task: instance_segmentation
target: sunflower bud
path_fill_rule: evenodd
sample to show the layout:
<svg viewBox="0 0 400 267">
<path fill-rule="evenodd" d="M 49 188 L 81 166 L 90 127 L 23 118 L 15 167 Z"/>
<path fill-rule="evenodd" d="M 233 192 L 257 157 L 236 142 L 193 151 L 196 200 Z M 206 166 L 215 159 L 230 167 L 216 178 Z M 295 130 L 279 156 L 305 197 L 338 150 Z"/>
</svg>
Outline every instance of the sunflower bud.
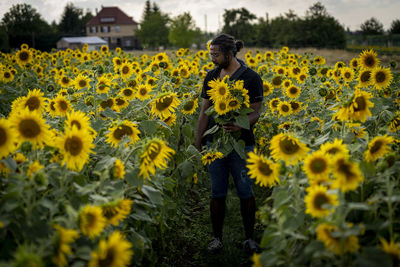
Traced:
<svg viewBox="0 0 400 267">
<path fill-rule="evenodd" d="M 47 89 L 48 92 L 52 92 L 54 89 L 54 85 L 50 84 L 49 84 L 46 89 Z"/>
<path fill-rule="evenodd" d="M 46 186 L 48 181 L 47 180 L 46 176 L 42 173 L 40 172 L 35 174 L 34 179 L 35 183 L 39 186 Z"/>
<path fill-rule="evenodd" d="M 390 67 L 394 69 L 397 67 L 397 62 L 394 60 L 393 59 L 390 63 Z"/>
<path fill-rule="evenodd" d="M 320 88 L 318 92 L 321 97 L 323 97 L 327 96 L 328 93 L 326 88 Z"/>
<path fill-rule="evenodd" d="M 285 163 L 282 162 L 280 166 L 279 173 L 279 175 L 284 175 L 286 173 L 287 169 Z"/>
<path fill-rule="evenodd" d="M 166 69 L 166 63 L 164 62 L 160 62 L 159 65 L 159 67 L 164 69 L 165 67 Z"/>
<path fill-rule="evenodd" d="M 74 94 L 74 90 L 75 89 L 69 88 L 67 91 L 69 95 L 70 95 Z"/>
<path fill-rule="evenodd" d="M 109 66 L 110 64 L 110 62 L 109 61 L 105 61 L 104 64 L 105 66 Z"/>
<path fill-rule="evenodd" d="M 326 80 L 325 76 L 324 78 L 323 76 L 321 79 L 321 82 L 325 82 Z"/>
<path fill-rule="evenodd" d="M 311 68 L 309 71 L 310 75 L 312 75 L 312 76 L 316 74 L 317 74 L 317 70 L 315 68 Z"/>
<path fill-rule="evenodd" d="M 316 82 L 316 79 L 313 77 L 312 76 L 311 82 L 314 83 Z"/>
</svg>

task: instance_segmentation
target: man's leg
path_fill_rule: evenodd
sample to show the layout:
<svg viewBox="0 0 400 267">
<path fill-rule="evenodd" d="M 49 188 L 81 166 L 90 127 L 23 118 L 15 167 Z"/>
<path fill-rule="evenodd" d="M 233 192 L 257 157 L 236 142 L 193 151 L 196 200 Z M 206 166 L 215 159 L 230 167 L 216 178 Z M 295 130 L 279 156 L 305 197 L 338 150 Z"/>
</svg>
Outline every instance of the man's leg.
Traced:
<svg viewBox="0 0 400 267">
<path fill-rule="evenodd" d="M 226 197 L 221 197 L 223 198 L 211 198 L 210 205 L 210 212 L 213 230 L 214 237 L 218 238 L 222 241 L 222 236 L 223 226 L 225 214 L 226 205 L 225 202 Z"/>
<path fill-rule="evenodd" d="M 241 214 L 245 231 L 246 239 L 253 238 L 254 227 L 255 221 L 255 214 L 256 210 L 255 199 L 253 195 L 252 197 L 245 199 L 240 199 L 240 204 Z"/>
</svg>

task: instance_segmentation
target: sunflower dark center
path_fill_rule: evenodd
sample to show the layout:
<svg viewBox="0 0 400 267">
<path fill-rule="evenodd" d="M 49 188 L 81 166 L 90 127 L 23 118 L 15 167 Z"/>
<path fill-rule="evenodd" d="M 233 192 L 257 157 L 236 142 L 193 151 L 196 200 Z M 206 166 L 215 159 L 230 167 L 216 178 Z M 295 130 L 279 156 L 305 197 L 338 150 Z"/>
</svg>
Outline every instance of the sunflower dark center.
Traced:
<svg viewBox="0 0 400 267">
<path fill-rule="evenodd" d="M 110 108 L 112 107 L 114 102 L 113 101 L 112 99 L 107 99 L 109 100 L 103 101 L 100 103 L 101 107 L 105 109 L 105 108 L 109 107 Z"/>
<path fill-rule="evenodd" d="M 316 158 L 311 161 L 310 168 L 314 174 L 315 173 L 318 174 L 324 172 L 327 168 L 327 164 L 326 160 L 325 160 L 321 158 Z"/>
<path fill-rule="evenodd" d="M 117 253 L 114 247 L 112 246 L 113 247 L 109 247 L 106 252 L 106 257 L 102 259 L 99 259 L 98 264 L 98 266 L 114 266 L 115 264 L 114 262 L 117 256 Z"/>
<path fill-rule="evenodd" d="M 322 68 L 324 69 L 321 69 L 320 73 L 323 75 L 326 75 L 328 71 L 328 69 L 326 68 Z"/>
<path fill-rule="evenodd" d="M 321 207 L 325 204 L 329 203 L 329 200 L 327 196 L 325 196 L 327 195 L 323 193 L 319 193 L 315 196 L 313 205 L 316 209 L 320 210 L 324 209 Z"/>
<path fill-rule="evenodd" d="M 124 95 L 129 97 L 130 96 L 134 93 L 133 92 L 131 89 L 124 89 L 123 92 Z"/>
<path fill-rule="evenodd" d="M 40 125 L 33 119 L 29 119 L 29 118 L 21 121 L 18 128 L 20 133 L 26 138 L 33 138 L 40 134 L 41 130 Z"/>
<path fill-rule="evenodd" d="M 282 152 L 287 155 L 291 155 L 296 153 L 298 152 L 300 148 L 296 142 L 291 140 L 288 138 L 284 138 L 279 142 L 279 146 Z"/>
<path fill-rule="evenodd" d="M 71 124 L 71 127 L 75 125 L 78 129 L 79 131 L 81 129 L 81 125 L 79 121 L 76 120 L 72 120 L 70 124 Z"/>
<path fill-rule="evenodd" d="M 279 104 L 280 101 L 276 99 L 277 100 L 273 100 L 272 103 L 271 103 L 274 108 L 276 108 Z"/>
<path fill-rule="evenodd" d="M 7 141 L 8 137 L 7 139 L 7 134 L 4 128 L 0 128 L 0 146 L 4 145 Z"/>
<path fill-rule="evenodd" d="M 122 73 L 125 74 L 125 75 L 129 73 L 130 69 L 128 66 L 124 66 L 122 69 Z"/>
<path fill-rule="evenodd" d="M 157 157 L 161 150 L 161 145 L 159 143 L 155 142 L 153 142 L 150 146 L 150 150 L 148 154 L 150 159 L 153 160 Z"/>
<path fill-rule="evenodd" d="M 224 110 L 226 110 L 227 106 L 225 102 L 220 102 L 218 106 L 219 106 L 219 109 L 223 111 Z"/>
<path fill-rule="evenodd" d="M 264 92 L 269 92 L 270 91 L 270 87 L 267 85 L 263 85 L 263 88 Z"/>
<path fill-rule="evenodd" d="M 38 109 L 40 106 L 40 101 L 36 96 L 32 96 L 34 97 L 30 97 L 27 101 L 26 100 L 25 107 L 28 107 L 30 111 L 32 111 Z"/>
<path fill-rule="evenodd" d="M 156 102 L 156 108 L 158 111 L 162 111 L 169 108 L 171 104 L 173 101 L 173 96 L 167 96 L 163 98 Z"/>
<path fill-rule="evenodd" d="M 364 64 L 368 67 L 370 68 L 374 66 L 376 61 L 374 57 L 372 56 L 367 56 L 364 60 Z"/>
<path fill-rule="evenodd" d="M 293 68 L 292 72 L 294 73 L 292 74 L 298 75 L 296 74 L 300 73 L 301 69 L 297 67 L 296 67 L 294 68 Z"/>
<path fill-rule="evenodd" d="M 384 72 L 380 71 L 376 73 L 375 78 L 377 83 L 383 83 L 386 79 L 386 74 Z"/>
<path fill-rule="evenodd" d="M 146 88 L 141 88 L 139 91 L 140 95 L 145 96 L 147 93 L 148 92 Z"/>
<path fill-rule="evenodd" d="M 326 151 L 330 154 L 333 155 L 334 155 L 340 151 L 338 148 L 334 147 Z"/>
<path fill-rule="evenodd" d="M 19 54 L 19 59 L 22 61 L 27 61 L 29 58 L 29 53 L 24 51 Z"/>
<path fill-rule="evenodd" d="M 276 86 L 277 86 L 281 85 L 282 81 L 282 78 L 279 76 L 277 76 L 272 79 L 272 83 Z"/>
<path fill-rule="evenodd" d="M 105 83 L 104 82 L 100 82 L 98 86 L 98 89 L 101 91 L 105 89 L 106 87 Z"/>
<path fill-rule="evenodd" d="M 365 110 L 367 106 L 365 98 L 362 96 L 360 96 L 356 98 L 355 101 L 357 103 L 357 107 L 354 108 L 355 113 L 356 112 L 360 111 L 364 111 Z"/>
<path fill-rule="evenodd" d="M 295 87 L 291 87 L 289 90 L 290 94 L 293 94 L 294 95 L 298 93 L 298 89 Z"/>
<path fill-rule="evenodd" d="M 83 88 L 87 86 L 87 84 L 86 80 L 83 80 L 83 79 L 79 81 L 79 85 L 82 89 Z"/>
<path fill-rule="evenodd" d="M 188 101 L 184 106 L 184 110 L 187 111 L 191 111 L 193 109 L 194 105 L 194 101 L 192 100 Z"/>
<path fill-rule="evenodd" d="M 345 78 L 348 79 L 351 77 L 351 73 L 349 72 L 345 72 L 344 75 Z"/>
<path fill-rule="evenodd" d="M 74 136 L 67 138 L 64 145 L 64 149 L 68 152 L 73 156 L 76 156 L 80 154 L 83 148 L 83 144 L 81 139 L 77 136 Z"/>
<path fill-rule="evenodd" d="M 116 105 L 120 106 L 125 104 L 125 100 L 121 99 L 122 98 L 117 98 L 116 101 Z"/>
<path fill-rule="evenodd" d="M 238 106 L 239 102 L 236 100 L 231 100 L 228 105 L 231 107 L 235 107 Z"/>
<path fill-rule="evenodd" d="M 68 105 L 66 101 L 62 100 L 59 102 L 59 105 L 61 109 L 61 110 L 66 111 L 68 109 Z"/>
<path fill-rule="evenodd" d="M 111 207 L 103 207 L 102 209 L 102 213 L 107 219 L 111 219 L 112 218 L 116 215 L 118 214 L 118 212 L 116 208 L 109 206 Z"/>
<path fill-rule="evenodd" d="M 366 82 L 370 81 L 371 75 L 371 71 L 366 71 L 362 72 L 360 79 L 361 82 Z"/>
<path fill-rule="evenodd" d="M 155 81 L 154 79 L 150 79 L 146 82 L 150 85 L 152 85 L 156 82 Z"/>
<path fill-rule="evenodd" d="M 131 127 L 125 125 L 121 125 L 114 131 L 113 135 L 115 139 L 120 140 L 122 139 L 124 135 L 128 135 L 129 136 L 133 134 Z"/>
<path fill-rule="evenodd" d="M 56 102 L 52 101 L 50 103 L 50 108 L 52 111 L 56 111 L 55 106 L 54 108 L 55 103 Z"/>
<path fill-rule="evenodd" d="M 220 95 L 225 95 L 227 91 L 225 87 L 224 86 L 220 86 L 218 89 L 219 96 Z"/>
<path fill-rule="evenodd" d="M 273 172 L 269 165 L 269 164 L 260 161 L 258 164 L 258 168 L 259 172 L 265 176 L 269 176 Z"/>
<path fill-rule="evenodd" d="M 291 100 L 290 104 L 293 111 L 295 111 L 300 107 L 299 103 L 292 101 Z"/>
<path fill-rule="evenodd" d="M 375 142 L 374 143 L 372 147 L 371 146 L 370 153 L 373 154 L 374 154 L 380 150 L 383 145 L 383 142 L 379 140 Z"/>
<path fill-rule="evenodd" d="M 285 104 L 281 106 L 281 110 L 284 112 L 289 112 L 290 110 L 289 106 Z"/>
<path fill-rule="evenodd" d="M 342 159 L 341 159 L 338 161 L 339 171 L 342 173 L 346 176 L 346 180 L 349 180 L 355 178 L 356 175 L 355 174 L 352 170 L 351 165 L 344 160 Z"/>
<path fill-rule="evenodd" d="M 9 78 L 11 77 L 11 74 L 8 72 L 4 72 L 4 78 L 8 79 Z"/>
</svg>

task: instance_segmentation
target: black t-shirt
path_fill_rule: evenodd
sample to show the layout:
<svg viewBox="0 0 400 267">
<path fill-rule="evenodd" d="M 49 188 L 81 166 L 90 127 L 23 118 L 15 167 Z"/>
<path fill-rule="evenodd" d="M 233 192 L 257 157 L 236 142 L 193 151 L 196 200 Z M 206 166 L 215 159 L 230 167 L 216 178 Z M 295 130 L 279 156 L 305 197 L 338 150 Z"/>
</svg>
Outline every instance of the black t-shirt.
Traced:
<svg viewBox="0 0 400 267">
<path fill-rule="evenodd" d="M 244 80 L 244 87 L 248 92 L 250 103 L 262 102 L 263 98 L 263 83 L 261 77 L 254 71 L 247 67 L 235 80 Z M 221 70 L 221 68 L 215 68 L 209 71 L 204 79 L 201 97 L 207 99 L 211 98 L 207 95 L 207 91 L 211 89 L 208 85 L 209 81 L 219 78 Z M 240 139 L 244 140 L 246 146 L 255 145 L 255 140 L 253 132 L 253 128 L 251 125 L 250 130 L 245 129 L 241 129 L 241 134 Z M 212 117 L 210 115 L 207 129 L 211 128 L 215 123 Z M 243 66 L 245 66 L 242 60 L 238 59 L 239 63 Z M 234 73 L 232 77 L 236 76 Z"/>
</svg>

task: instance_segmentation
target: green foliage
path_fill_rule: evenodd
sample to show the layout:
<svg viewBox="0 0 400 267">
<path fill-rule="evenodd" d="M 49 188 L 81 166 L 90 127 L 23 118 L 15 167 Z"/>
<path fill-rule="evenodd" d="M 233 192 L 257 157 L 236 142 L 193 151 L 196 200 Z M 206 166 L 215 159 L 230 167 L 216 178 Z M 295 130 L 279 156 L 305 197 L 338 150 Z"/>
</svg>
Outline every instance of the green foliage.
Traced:
<svg viewBox="0 0 400 267">
<path fill-rule="evenodd" d="M 8 36 L 5 28 L 6 27 L 0 26 L 0 51 L 5 52 L 9 51 Z"/>
<path fill-rule="evenodd" d="M 251 22 L 256 19 L 256 16 L 245 8 L 240 8 L 236 9 L 225 9 L 223 16 L 224 24 L 222 31 L 244 41 L 245 44 L 252 45 L 256 44 L 256 37 L 253 30 L 254 26 Z"/>
<path fill-rule="evenodd" d="M 379 35 L 383 34 L 384 30 L 383 29 L 383 24 L 376 19 L 376 18 L 373 17 L 367 20 L 360 26 L 362 34 L 365 35 Z"/>
<path fill-rule="evenodd" d="M 389 32 L 392 34 L 400 34 L 400 20 L 398 19 L 394 20 L 393 20 L 391 24 L 391 26 Z"/>
<path fill-rule="evenodd" d="M 168 25 L 170 20 L 168 15 L 161 12 L 158 7 L 155 3 L 152 9 L 150 7 L 150 2 L 146 3 L 142 21 L 140 24 L 140 28 L 135 32 L 144 48 L 157 48 L 160 46 L 168 46 L 168 40 L 169 30 Z"/>
<path fill-rule="evenodd" d="M 78 35 L 85 35 L 85 28 L 86 24 L 93 15 L 90 13 L 83 14 L 83 9 L 75 7 L 73 3 L 69 3 L 65 6 L 58 28 L 59 32 L 63 35 L 71 35 L 69 36 Z"/>
<path fill-rule="evenodd" d="M 199 41 L 201 36 L 201 32 L 199 28 L 195 24 L 194 20 L 189 12 L 186 12 L 177 16 L 171 21 L 168 39 L 171 44 L 177 47 L 189 48 L 192 44 Z"/>
</svg>

